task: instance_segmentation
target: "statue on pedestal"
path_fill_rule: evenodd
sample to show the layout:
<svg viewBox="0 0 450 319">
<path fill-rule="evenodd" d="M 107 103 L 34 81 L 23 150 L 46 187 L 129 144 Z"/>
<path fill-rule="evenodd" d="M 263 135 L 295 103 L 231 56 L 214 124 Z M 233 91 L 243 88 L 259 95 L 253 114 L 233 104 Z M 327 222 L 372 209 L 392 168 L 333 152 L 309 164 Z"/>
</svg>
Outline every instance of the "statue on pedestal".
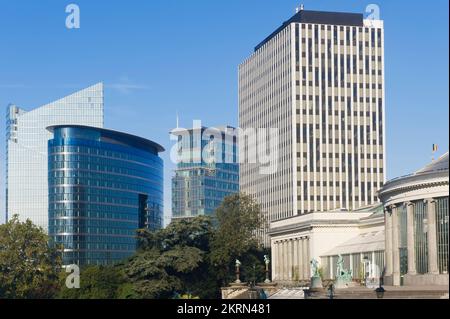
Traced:
<svg viewBox="0 0 450 319">
<path fill-rule="evenodd" d="M 343 258 L 340 254 L 338 257 L 336 270 L 336 274 L 335 287 L 338 289 L 348 288 L 348 284 L 352 281 L 352 272 L 353 271 L 344 269 L 344 260 Z"/>
<path fill-rule="evenodd" d="M 240 278 L 240 269 L 241 263 L 237 258 L 235 263 L 236 269 L 236 279 L 235 283 L 239 284 L 241 283 Z"/>
<path fill-rule="evenodd" d="M 314 289 L 323 288 L 322 278 L 321 277 L 319 271 L 319 265 L 318 261 L 314 258 L 313 258 L 310 263 L 311 265 L 311 271 L 312 275 L 311 280 L 311 286 L 310 288 Z"/>
<path fill-rule="evenodd" d="M 268 255 L 264 255 L 265 268 L 266 278 L 264 282 L 266 283 L 270 283 L 271 282 L 269 278 L 269 268 L 270 260 Z"/>
</svg>

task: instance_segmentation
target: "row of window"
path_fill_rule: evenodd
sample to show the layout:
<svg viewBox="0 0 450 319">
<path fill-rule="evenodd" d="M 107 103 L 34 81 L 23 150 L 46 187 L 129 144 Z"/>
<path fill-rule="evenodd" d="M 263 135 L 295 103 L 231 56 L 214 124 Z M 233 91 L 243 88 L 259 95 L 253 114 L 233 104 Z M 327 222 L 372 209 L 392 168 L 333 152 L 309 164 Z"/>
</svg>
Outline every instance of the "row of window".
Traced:
<svg viewBox="0 0 450 319">
<path fill-rule="evenodd" d="M 126 175 L 132 177 L 137 177 L 151 179 L 160 178 L 160 174 L 154 174 L 159 172 L 159 170 L 150 170 L 147 168 L 141 166 L 141 169 L 132 169 L 133 164 L 126 166 L 121 167 L 113 166 L 109 163 L 99 164 L 93 164 L 82 162 L 59 162 L 49 161 L 49 169 L 50 171 L 62 169 L 86 170 L 89 171 L 89 170 L 109 174 L 117 174 Z"/>
<path fill-rule="evenodd" d="M 49 208 L 51 212 L 58 213 L 66 212 L 66 214 L 60 216 L 82 216 L 81 213 L 92 214 L 90 215 L 85 215 L 88 217 L 103 217 L 101 216 L 96 216 L 96 214 L 103 213 L 108 214 L 112 214 L 112 216 L 135 215 L 138 204 L 136 201 L 136 207 L 120 206 L 109 205 L 89 202 L 87 203 L 73 202 L 68 203 L 50 203 Z M 162 206 L 162 199 L 158 197 L 154 198 L 149 197 L 146 204 L 149 208 L 156 209 Z M 112 217 L 105 215 L 105 218 L 116 218 Z"/>
<path fill-rule="evenodd" d="M 80 145 L 59 145 L 57 141 L 50 139 L 48 152 L 49 156 L 55 155 L 63 153 L 68 153 L 95 156 L 99 156 L 108 158 L 125 160 L 138 162 L 141 163 L 159 163 L 158 157 L 149 153 L 137 150 L 133 150 L 133 154 L 129 148 L 127 151 L 107 150 L 108 146 L 103 143 L 93 142 L 97 147 L 92 147 Z M 66 143 L 71 140 L 65 140 Z M 82 142 L 86 143 L 85 141 Z"/>
<path fill-rule="evenodd" d="M 321 165 L 321 161 L 316 163 L 316 167 L 314 170 L 314 166 L 310 165 L 311 166 L 304 165 L 303 168 L 299 166 L 297 167 L 297 171 L 300 172 L 302 171 L 306 173 L 309 172 L 320 172 L 327 173 L 325 172 L 331 173 L 335 172 L 336 173 L 345 173 L 347 170 L 347 165 L 348 167 L 348 171 L 352 171 L 351 162 L 348 165 L 344 162 L 341 163 L 341 167 L 324 167 Z M 384 170 L 381 166 L 381 168 L 372 167 L 368 167 L 366 168 L 360 168 L 359 172 L 363 174 L 364 173 L 375 173 L 384 174 Z M 356 172 L 359 169 L 355 169 Z"/>
<path fill-rule="evenodd" d="M 312 32 L 314 32 L 314 37 L 316 44 L 319 39 L 319 31 L 328 31 L 329 37 L 333 36 L 335 43 L 337 43 L 338 35 L 338 31 L 343 35 L 345 31 L 345 38 L 348 43 L 352 39 L 354 44 L 358 34 L 360 38 L 365 35 L 366 36 L 370 36 L 371 42 L 374 47 L 376 42 L 380 48 L 381 47 L 382 41 L 382 29 L 378 28 L 359 27 L 347 26 L 339 26 L 325 25 L 309 24 L 302 23 L 295 25 L 295 30 L 296 38 L 299 38 L 300 34 L 300 27 L 304 34 L 308 29 L 308 34 L 312 35 Z"/>
</svg>

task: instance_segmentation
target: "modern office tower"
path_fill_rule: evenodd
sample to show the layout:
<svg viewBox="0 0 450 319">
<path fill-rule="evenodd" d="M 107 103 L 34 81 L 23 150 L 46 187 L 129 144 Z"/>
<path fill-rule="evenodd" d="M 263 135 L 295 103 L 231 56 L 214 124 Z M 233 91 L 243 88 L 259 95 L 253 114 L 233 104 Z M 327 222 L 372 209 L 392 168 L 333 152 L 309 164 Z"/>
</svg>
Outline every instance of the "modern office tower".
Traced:
<svg viewBox="0 0 450 319">
<path fill-rule="evenodd" d="M 48 205 L 47 142 L 53 135 L 46 130 L 47 126 L 65 124 L 76 124 L 103 127 L 103 84 L 99 83 L 56 101 L 30 111 L 26 111 L 14 105 L 8 106 L 6 118 L 6 219 L 18 213 L 21 220 L 29 219 L 37 225 L 48 231 Z"/>
<path fill-rule="evenodd" d="M 378 202 L 376 193 L 385 181 L 384 72 L 384 37 L 383 20 L 365 20 L 362 14 L 308 11 L 302 9 L 256 47 L 254 53 L 239 66 L 239 115 L 241 128 L 279 128 L 279 170 L 273 175 L 259 175 L 259 165 L 243 164 L 240 168 L 240 186 L 242 191 L 255 196 L 270 222 L 312 212 L 327 211 L 342 209 L 352 210 Z M 269 244 L 266 236 L 265 245 Z"/>
<path fill-rule="evenodd" d="M 211 215 L 220 204 L 226 196 L 239 192 L 239 167 L 237 153 L 237 139 L 232 128 L 227 126 L 218 128 L 196 128 L 187 130 L 179 129 L 172 130 L 171 134 L 178 137 L 178 154 L 180 161 L 177 165 L 172 182 L 172 219 L 191 218 L 202 215 Z M 216 136 L 211 138 L 212 134 Z"/>
<path fill-rule="evenodd" d="M 102 265 L 111 264 L 128 257 L 134 253 L 137 247 L 136 230 L 146 228 L 153 230 L 161 228 L 163 220 L 163 160 L 157 155 L 165 150 L 161 146 L 147 139 L 119 132 L 92 127 L 69 125 L 48 127 L 55 137 L 48 142 L 49 220 L 49 234 L 54 243 L 63 245 L 63 264 L 92 265 Z"/>
</svg>

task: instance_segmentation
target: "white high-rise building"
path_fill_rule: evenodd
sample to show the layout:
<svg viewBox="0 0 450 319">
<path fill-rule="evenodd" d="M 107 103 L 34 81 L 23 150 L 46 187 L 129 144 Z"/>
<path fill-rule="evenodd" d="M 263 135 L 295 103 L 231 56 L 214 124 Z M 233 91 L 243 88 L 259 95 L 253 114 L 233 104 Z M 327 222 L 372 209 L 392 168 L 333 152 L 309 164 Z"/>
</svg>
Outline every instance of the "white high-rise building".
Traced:
<svg viewBox="0 0 450 319">
<path fill-rule="evenodd" d="M 362 14 L 325 12 L 301 10 L 255 48 L 254 53 L 239 66 L 239 116 L 241 128 L 279 128 L 279 147 L 278 170 L 274 175 L 260 175 L 258 164 L 243 164 L 240 168 L 240 190 L 256 198 L 267 218 L 271 222 L 313 212 L 340 210 L 354 210 L 377 202 L 377 191 L 385 182 L 385 133 L 384 118 L 385 114 L 384 59 L 384 37 L 383 20 L 365 20 Z M 269 246 L 268 236 L 264 234 L 264 243 Z"/>
<path fill-rule="evenodd" d="M 22 221 L 28 219 L 48 232 L 48 165 L 47 144 L 52 135 L 46 128 L 55 125 L 76 124 L 103 128 L 103 84 L 99 83 L 56 101 L 30 111 L 26 111 L 14 105 L 8 105 L 6 119 L 6 220 L 17 214 Z"/>
</svg>

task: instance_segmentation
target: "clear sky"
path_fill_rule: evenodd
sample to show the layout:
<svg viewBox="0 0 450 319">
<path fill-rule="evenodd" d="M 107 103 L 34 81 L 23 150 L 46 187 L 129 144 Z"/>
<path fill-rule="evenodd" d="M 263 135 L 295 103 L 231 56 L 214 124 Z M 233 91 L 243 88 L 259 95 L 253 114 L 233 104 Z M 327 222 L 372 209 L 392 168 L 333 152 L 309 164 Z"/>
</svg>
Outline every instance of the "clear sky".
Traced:
<svg viewBox="0 0 450 319">
<path fill-rule="evenodd" d="M 237 66 L 252 53 L 253 47 L 293 15 L 300 1 L 286 0 L 230 0 L 226 1 L 204 0 L 172 0 L 132 1 L 68 0 L 12 1 L 0 0 L 0 107 L 5 110 L 8 103 L 14 103 L 23 108 L 32 109 L 100 81 L 105 82 L 105 127 L 135 134 L 157 141 L 169 150 L 163 155 L 165 162 L 165 210 L 170 213 L 170 180 L 174 167 L 169 158 L 169 151 L 172 145 L 167 132 L 175 126 L 176 112 L 180 113 L 180 126 L 189 127 L 194 119 L 200 119 L 206 127 L 223 124 L 237 125 Z M 342 0 L 304 0 L 305 9 L 364 13 L 366 6 L 371 3 L 379 4 L 381 17 L 385 22 L 387 150 L 388 178 L 407 174 L 421 167 L 431 160 L 432 143 L 440 144 L 439 155 L 448 150 L 449 113 L 448 72 L 448 0 L 417 1 L 397 0 L 370 1 Z M 81 14 L 81 29 L 70 30 L 65 27 L 65 7 L 71 3 L 79 4 Z M 4 195 L 5 149 L 4 137 L 0 141 L 1 184 L 0 201 L 0 223 L 3 219 Z M 5 124 L 2 116 L 0 131 L 4 135 Z"/>
</svg>

